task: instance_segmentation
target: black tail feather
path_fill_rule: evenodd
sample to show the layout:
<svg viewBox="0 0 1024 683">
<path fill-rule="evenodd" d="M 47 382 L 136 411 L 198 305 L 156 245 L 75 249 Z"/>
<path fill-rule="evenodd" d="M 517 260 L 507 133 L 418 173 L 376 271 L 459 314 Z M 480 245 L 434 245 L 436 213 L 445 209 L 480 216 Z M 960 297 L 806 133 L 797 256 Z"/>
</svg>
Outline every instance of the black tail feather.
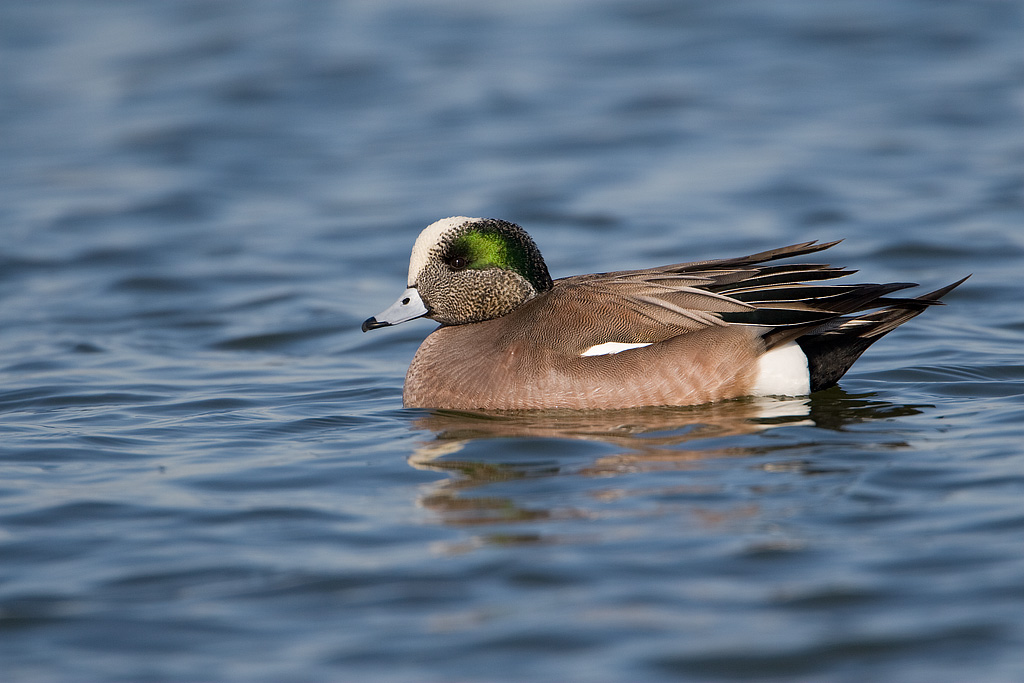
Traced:
<svg viewBox="0 0 1024 683">
<path fill-rule="evenodd" d="M 880 338 L 900 325 L 917 316 L 927 308 L 934 305 L 942 305 L 940 299 L 965 281 L 966 277 L 947 286 L 912 299 L 877 300 L 889 307 L 859 316 L 834 319 L 795 338 L 796 343 L 801 347 L 808 359 L 812 393 L 835 385 L 864 351 Z"/>
</svg>

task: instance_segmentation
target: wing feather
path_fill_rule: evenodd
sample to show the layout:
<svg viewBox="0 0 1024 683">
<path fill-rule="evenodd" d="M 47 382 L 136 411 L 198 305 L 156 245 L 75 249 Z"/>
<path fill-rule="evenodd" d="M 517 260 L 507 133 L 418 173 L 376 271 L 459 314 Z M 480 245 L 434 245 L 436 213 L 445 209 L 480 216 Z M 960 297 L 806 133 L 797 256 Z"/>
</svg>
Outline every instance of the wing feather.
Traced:
<svg viewBox="0 0 1024 683">
<path fill-rule="evenodd" d="M 823 264 L 777 264 L 772 262 L 822 251 L 839 243 L 806 242 L 739 257 L 668 265 L 663 267 L 575 276 L 558 280 L 545 296 L 558 298 L 536 312 L 560 311 L 582 321 L 556 343 L 572 353 L 605 342 L 635 343 L 654 342 L 712 327 L 739 325 L 758 327 L 768 344 L 829 324 L 842 324 L 844 314 L 892 306 L 927 305 L 919 299 L 892 299 L 885 295 L 915 285 L 907 283 L 833 285 L 829 282 L 857 271 Z"/>
</svg>

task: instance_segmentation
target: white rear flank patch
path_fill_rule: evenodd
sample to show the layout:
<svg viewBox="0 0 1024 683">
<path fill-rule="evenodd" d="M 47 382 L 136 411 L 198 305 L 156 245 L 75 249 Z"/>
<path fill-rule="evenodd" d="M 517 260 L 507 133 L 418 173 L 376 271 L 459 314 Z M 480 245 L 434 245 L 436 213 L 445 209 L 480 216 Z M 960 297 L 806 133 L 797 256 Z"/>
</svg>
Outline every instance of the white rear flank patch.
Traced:
<svg viewBox="0 0 1024 683">
<path fill-rule="evenodd" d="M 626 350 L 645 347 L 652 343 L 630 343 L 606 342 L 595 345 L 587 349 L 580 354 L 581 357 L 616 354 Z"/>
<path fill-rule="evenodd" d="M 802 349 L 794 342 L 790 342 L 766 352 L 759 358 L 757 378 L 751 394 L 757 396 L 797 396 L 810 394 L 810 382 L 807 358 Z"/>
<path fill-rule="evenodd" d="M 416 285 L 419 273 L 426 264 L 431 250 L 438 243 L 445 232 L 463 225 L 468 222 L 474 222 L 482 220 L 481 218 L 470 218 L 462 216 L 457 216 L 439 220 L 428 226 L 420 233 L 413 247 L 409 267 L 407 286 L 412 287 Z"/>
</svg>

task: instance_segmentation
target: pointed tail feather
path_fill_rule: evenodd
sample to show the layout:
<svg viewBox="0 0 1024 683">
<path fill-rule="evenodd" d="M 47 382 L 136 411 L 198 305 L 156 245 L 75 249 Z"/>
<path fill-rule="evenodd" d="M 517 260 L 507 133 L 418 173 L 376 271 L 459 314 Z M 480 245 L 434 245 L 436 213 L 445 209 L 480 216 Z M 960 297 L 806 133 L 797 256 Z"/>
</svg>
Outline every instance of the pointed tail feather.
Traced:
<svg viewBox="0 0 1024 683">
<path fill-rule="evenodd" d="M 795 341 L 802 348 L 808 359 L 812 392 L 834 386 L 866 349 L 887 333 L 923 312 L 928 307 L 942 304 L 940 299 L 965 281 L 968 276 L 959 281 L 915 298 L 892 300 L 887 308 L 855 317 L 837 318 L 798 337 Z"/>
</svg>

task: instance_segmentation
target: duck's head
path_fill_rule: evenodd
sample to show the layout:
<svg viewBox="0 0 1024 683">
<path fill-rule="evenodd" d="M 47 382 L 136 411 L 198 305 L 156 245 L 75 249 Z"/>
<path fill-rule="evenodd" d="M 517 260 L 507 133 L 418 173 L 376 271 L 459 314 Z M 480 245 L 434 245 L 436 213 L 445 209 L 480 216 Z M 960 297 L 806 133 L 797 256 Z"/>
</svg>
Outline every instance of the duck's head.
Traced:
<svg viewBox="0 0 1024 683">
<path fill-rule="evenodd" d="M 506 315 L 524 302 L 551 288 L 553 284 L 540 252 L 530 236 L 517 225 L 501 220 L 458 216 L 439 220 L 423 230 L 414 244 L 409 267 L 408 288 L 391 307 L 362 323 L 362 331 L 397 324 L 421 317 L 428 317 L 446 326 L 478 322 Z"/>
</svg>

